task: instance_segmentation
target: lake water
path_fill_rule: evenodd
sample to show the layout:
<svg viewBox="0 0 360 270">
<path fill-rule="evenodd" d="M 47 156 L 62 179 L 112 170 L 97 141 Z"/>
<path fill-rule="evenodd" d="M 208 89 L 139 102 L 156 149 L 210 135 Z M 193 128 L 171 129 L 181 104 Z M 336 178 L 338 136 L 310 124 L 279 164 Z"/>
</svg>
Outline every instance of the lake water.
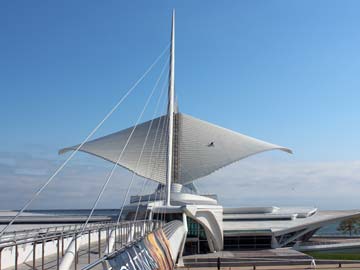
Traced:
<svg viewBox="0 0 360 270">
<path fill-rule="evenodd" d="M 70 209 L 72 210 L 64 209 L 60 209 L 58 210 L 29 210 L 29 212 L 32 212 L 46 214 L 68 215 L 75 215 L 86 216 L 90 214 L 90 209 Z M 338 226 L 339 226 L 339 222 L 338 222 L 331 224 L 322 228 L 322 229 L 318 230 L 315 235 L 324 236 L 324 235 L 335 236 L 339 236 L 343 235 L 346 236 L 337 230 Z M 116 219 L 119 213 L 119 209 L 96 209 L 93 214 L 93 215 L 98 216 L 110 216 Z M 360 236 L 360 232 L 356 234 L 352 234 L 355 236 Z"/>
</svg>

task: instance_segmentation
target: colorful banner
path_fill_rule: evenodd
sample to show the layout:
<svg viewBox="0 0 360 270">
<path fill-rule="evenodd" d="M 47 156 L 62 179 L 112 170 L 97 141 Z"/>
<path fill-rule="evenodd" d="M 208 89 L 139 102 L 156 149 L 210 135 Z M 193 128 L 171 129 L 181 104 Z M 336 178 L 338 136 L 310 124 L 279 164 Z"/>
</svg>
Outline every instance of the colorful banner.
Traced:
<svg viewBox="0 0 360 270">
<path fill-rule="evenodd" d="M 172 270 L 174 267 L 174 265 L 170 251 L 170 244 L 167 238 L 162 229 L 159 229 L 152 233 L 148 234 L 145 238 L 115 255 L 115 256 L 109 259 L 108 260 L 113 270 Z"/>
</svg>

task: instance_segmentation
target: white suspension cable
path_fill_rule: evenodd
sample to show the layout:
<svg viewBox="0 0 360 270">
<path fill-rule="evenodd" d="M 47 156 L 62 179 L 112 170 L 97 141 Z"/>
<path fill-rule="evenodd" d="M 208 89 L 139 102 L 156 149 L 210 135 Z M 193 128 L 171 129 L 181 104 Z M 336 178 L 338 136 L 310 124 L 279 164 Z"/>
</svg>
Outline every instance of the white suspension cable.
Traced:
<svg viewBox="0 0 360 270">
<path fill-rule="evenodd" d="M 156 103 L 156 108 L 153 114 L 152 119 L 148 128 L 146 136 L 144 142 L 143 147 L 139 156 L 136 167 L 132 174 L 132 180 L 135 176 L 135 171 L 137 170 L 138 166 L 143 154 L 144 149 L 148 139 L 152 126 L 155 117 L 158 109 L 158 105 L 160 101 L 163 94 L 164 89 L 162 88 L 159 96 Z M 114 228 L 116 229 L 112 230 L 109 236 L 106 241 L 106 248 L 105 253 L 110 253 L 113 248 L 116 241 L 116 230 L 118 229 Z M 152 92 L 156 89 L 164 71 L 166 66 L 166 61 L 164 65 L 164 66 L 154 86 Z M 122 210 L 120 213 L 118 217 L 117 224 L 119 224 L 119 220 L 121 217 Z M 131 181 L 128 186 L 128 190 L 130 190 L 133 181 Z M 123 202 L 123 205 L 121 209 L 123 209 L 126 198 L 125 198 Z"/>
<path fill-rule="evenodd" d="M 160 152 L 161 143 L 162 143 L 163 134 L 165 133 L 164 126 L 165 121 L 163 121 L 164 117 L 159 121 L 157 128 L 156 133 L 158 133 L 158 130 L 160 126 L 160 124 L 162 124 L 161 133 L 158 147 Z M 154 194 L 154 202 L 156 202 L 157 198 L 157 189 L 156 187 Z M 155 140 L 152 147 L 151 156 L 152 157 L 155 144 Z M 151 197 L 150 195 L 148 198 L 147 204 L 149 204 Z M 147 218 L 147 211 L 145 214 L 145 221 Z M 150 164 L 149 162 L 147 170 L 149 170 Z M 158 154 L 157 157 L 159 156 L 159 152 L 156 154 Z M 153 171 L 153 169 L 151 172 L 151 176 Z M 153 166 L 152 169 L 154 168 Z M 155 163 L 154 165 L 156 165 Z M 156 136 L 157 138 L 157 135 Z"/>
<path fill-rule="evenodd" d="M 145 103 L 145 104 L 128 138 L 116 162 L 113 166 L 105 182 L 102 187 L 100 192 L 97 197 L 97 198 L 94 203 L 90 213 L 83 227 L 82 232 L 84 231 L 95 209 L 103 194 L 119 163 L 131 139 L 136 129 L 139 124 L 148 105 L 155 91 L 156 87 L 153 87 L 153 88 Z M 166 61 L 159 76 L 158 80 L 156 84 L 156 86 L 161 77 L 165 69 L 167 61 Z"/>
<path fill-rule="evenodd" d="M 161 146 L 164 133 L 165 134 L 167 134 L 168 126 L 168 117 L 166 117 L 164 122 L 163 123 L 162 131 L 159 144 L 159 149 Z M 157 198 L 158 193 L 159 194 L 159 198 L 160 200 L 163 199 L 162 197 L 164 185 L 162 186 L 160 186 L 160 191 L 155 193 L 155 198 L 154 202 L 156 202 Z M 151 176 L 154 171 L 159 169 L 159 162 L 158 164 L 154 164 L 156 165 L 152 167 Z M 157 154 L 157 159 L 161 158 L 160 157 L 160 149 Z M 161 211 L 159 214 L 158 212 L 158 217 L 160 217 Z"/>
<path fill-rule="evenodd" d="M 169 43 L 166 47 L 145 72 L 133 85 L 117 103 L 105 116 L 93 130 L 89 134 L 83 141 L 60 166 L 53 174 L 37 191 L 27 202 L 21 209 L 12 219 L 0 232 L 0 238 L 15 221 L 32 203 L 40 194 L 51 182 L 55 177 L 67 164 L 75 155 L 81 148 L 95 133 L 103 124 L 113 113 L 131 93 L 152 69 L 161 58 L 167 50 L 170 45 Z"/>
<path fill-rule="evenodd" d="M 122 215 L 124 206 L 128 196 L 135 177 L 135 172 L 137 169 L 140 163 L 150 132 L 153 122 L 154 119 L 153 117 L 151 121 L 145 137 L 139 157 L 137 161 L 135 169 L 132 174 L 130 183 L 127 189 L 126 194 L 123 200 L 122 206 L 120 210 L 119 217 L 118 215 L 117 223 L 119 223 L 121 216 Z M 166 61 L 161 71 L 160 75 L 155 84 L 152 90 L 152 94 L 154 92 L 158 85 L 162 76 L 164 73 L 165 69 L 167 66 L 166 65 L 168 61 Z M 159 103 L 159 101 L 162 95 L 163 94 L 161 94 L 157 102 L 157 106 Z M 157 112 L 157 107 L 153 115 L 154 118 L 156 112 Z"/>
<path fill-rule="evenodd" d="M 161 88 L 161 92 L 154 111 L 153 117 L 151 121 L 149 129 L 145 139 L 146 141 L 148 136 L 151 128 L 153 124 L 153 121 L 155 117 L 158 112 L 159 106 L 163 96 L 165 87 L 167 81 L 165 80 Z M 146 183 L 150 180 L 145 178 L 143 182 L 143 184 L 140 193 L 134 218 L 134 221 L 136 221 L 139 209 L 140 204 L 142 197 L 142 193 L 144 190 Z M 154 144 L 157 138 L 157 134 L 155 134 L 155 136 L 153 144 Z M 148 166 L 151 161 L 151 156 L 150 154 L 150 158 L 148 161 Z M 141 158 L 141 154 L 140 157 L 139 162 Z M 143 147 L 144 148 L 145 144 Z M 143 149 L 142 150 L 143 152 Z"/>
<path fill-rule="evenodd" d="M 162 146 L 162 142 L 164 135 L 164 133 L 166 138 L 167 125 L 168 121 L 167 117 L 164 117 L 165 119 L 162 124 L 162 132 L 160 137 L 160 141 L 158 147 L 159 148 L 157 154 L 157 159 L 161 158 L 160 157 L 160 149 Z M 160 164 L 158 162 L 157 164 L 153 164 L 155 165 L 151 168 L 151 171 L 150 178 L 153 177 L 153 173 L 158 169 Z"/>
<path fill-rule="evenodd" d="M 162 117 L 158 123 L 156 130 L 155 137 L 156 139 L 158 136 L 158 132 L 161 125 L 163 123 L 162 128 L 159 145 L 158 147 L 160 148 L 161 146 L 161 139 L 163 135 L 164 127 L 163 121 L 164 117 L 163 118 Z M 153 160 L 152 159 L 153 154 L 155 147 L 155 146 L 157 139 L 153 141 L 153 143 L 149 160 Z M 149 161 L 147 167 L 147 173 L 149 172 L 150 168 L 151 162 Z M 154 201 L 156 201 L 157 190 L 155 189 L 154 195 L 155 195 Z M 147 204 L 149 205 L 150 200 L 151 196 L 149 196 L 148 199 Z M 145 215 L 145 221 L 147 218 L 147 211 Z M 165 100 L 163 104 L 164 106 L 165 104 Z M 150 176 L 151 175 L 152 177 L 152 170 Z M 153 171 L 153 168 L 151 168 L 152 169 Z"/>
<path fill-rule="evenodd" d="M 140 206 L 141 201 L 143 196 L 143 192 L 145 191 L 145 187 L 146 187 L 149 181 L 149 179 L 143 179 L 143 183 L 139 194 L 139 198 L 137 204 L 137 206 L 134 217 L 134 221 L 138 220 L 137 219 L 138 214 Z"/>
</svg>

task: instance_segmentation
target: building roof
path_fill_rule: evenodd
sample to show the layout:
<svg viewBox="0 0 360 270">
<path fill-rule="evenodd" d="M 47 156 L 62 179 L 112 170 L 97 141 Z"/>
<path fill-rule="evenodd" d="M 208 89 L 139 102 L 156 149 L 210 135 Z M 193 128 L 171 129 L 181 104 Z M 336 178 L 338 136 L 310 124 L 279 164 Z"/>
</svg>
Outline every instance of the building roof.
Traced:
<svg viewBox="0 0 360 270">
<path fill-rule="evenodd" d="M 349 217 L 360 215 L 360 210 L 332 211 L 318 211 L 314 208 L 296 207 L 289 207 L 287 208 L 280 208 L 276 211 L 272 213 L 260 214 L 241 214 L 237 215 L 238 220 L 234 218 L 234 214 L 224 214 L 224 221 L 223 223 L 224 233 L 245 233 L 250 230 L 262 232 L 266 231 L 275 233 L 275 234 L 282 234 L 289 231 L 298 230 L 305 228 L 314 227 L 314 229 L 339 220 Z"/>
</svg>

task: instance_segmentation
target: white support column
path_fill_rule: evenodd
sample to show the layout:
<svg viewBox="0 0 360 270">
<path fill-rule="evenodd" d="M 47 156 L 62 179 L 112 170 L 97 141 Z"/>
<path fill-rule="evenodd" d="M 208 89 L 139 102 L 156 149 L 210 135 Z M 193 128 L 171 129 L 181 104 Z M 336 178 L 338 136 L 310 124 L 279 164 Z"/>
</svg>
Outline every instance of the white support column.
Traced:
<svg viewBox="0 0 360 270">
<path fill-rule="evenodd" d="M 169 119 L 168 130 L 168 141 L 167 164 L 167 170 L 166 193 L 166 205 L 170 207 L 171 197 L 170 199 L 171 190 L 171 186 L 173 171 L 172 172 L 173 166 L 173 146 L 174 112 L 174 86 L 175 74 L 174 76 L 175 68 L 175 10 L 173 10 L 172 20 L 171 43 L 170 71 L 169 78 L 168 104 L 168 115 Z"/>
<path fill-rule="evenodd" d="M 60 270 L 69 270 L 76 257 L 77 252 L 78 252 L 80 247 L 83 243 L 87 241 L 87 235 L 81 235 L 79 236 L 75 236 L 72 240 L 68 247 L 60 264 L 59 269 Z M 76 240 L 76 244 L 75 242 Z"/>
<path fill-rule="evenodd" d="M 106 247 L 104 251 L 104 254 L 108 254 L 112 252 L 114 249 L 115 244 L 116 240 L 116 234 L 122 232 L 118 232 L 117 228 L 116 228 L 112 230 L 111 231 L 109 237 L 107 240 L 108 244 L 107 243 Z"/>
<path fill-rule="evenodd" d="M 177 266 L 182 267 L 184 266 L 183 260 L 183 256 L 182 255 L 184 251 L 188 230 L 187 217 L 185 212 L 182 213 L 182 218 L 185 231 L 184 236 L 182 240 L 181 246 L 180 248 L 179 255 L 178 259 Z"/>
</svg>

